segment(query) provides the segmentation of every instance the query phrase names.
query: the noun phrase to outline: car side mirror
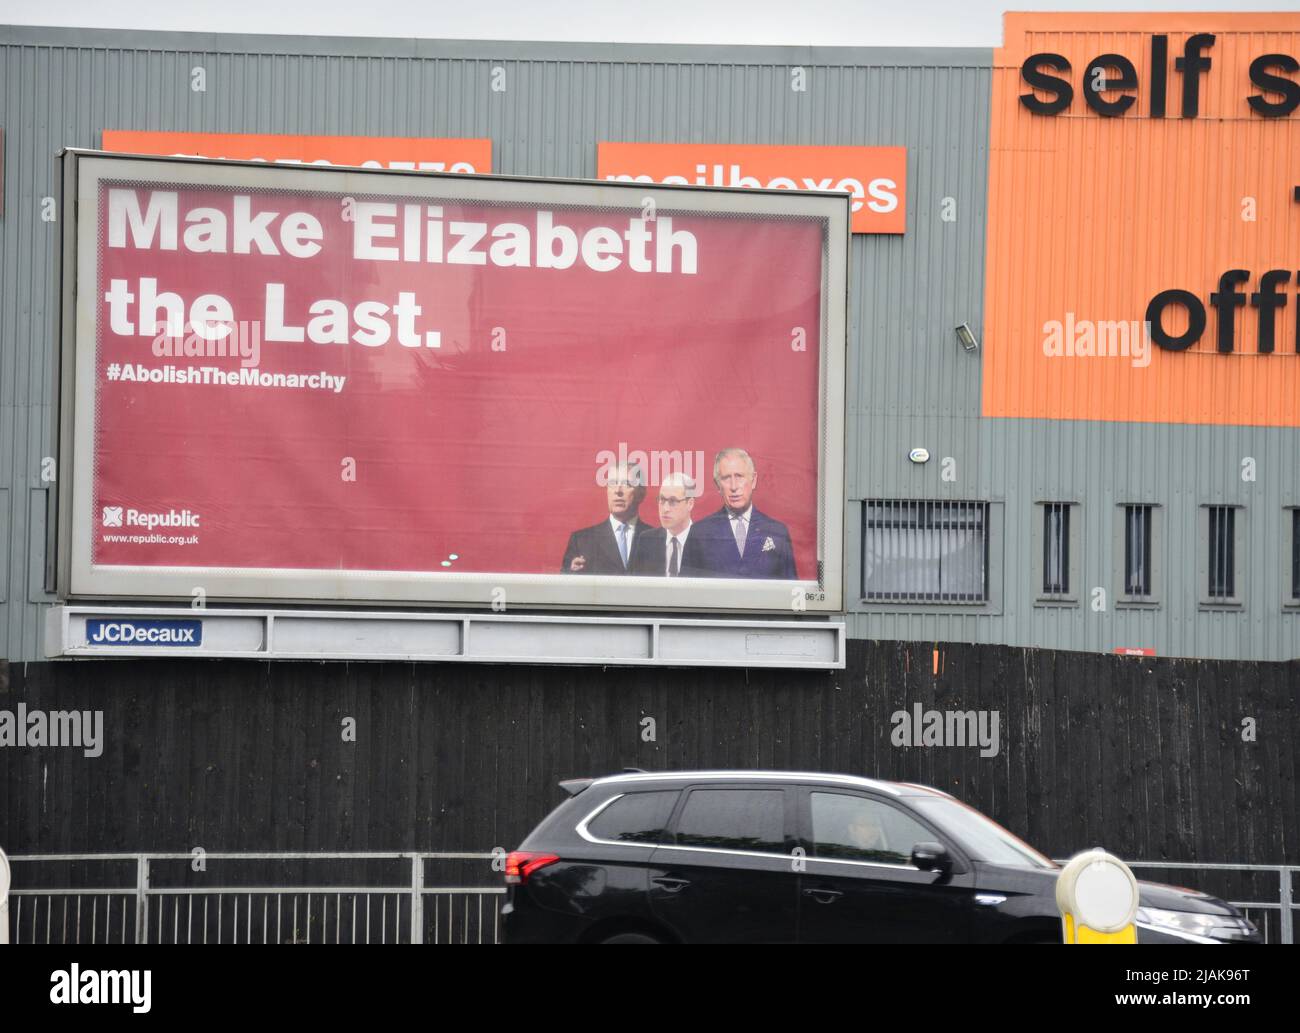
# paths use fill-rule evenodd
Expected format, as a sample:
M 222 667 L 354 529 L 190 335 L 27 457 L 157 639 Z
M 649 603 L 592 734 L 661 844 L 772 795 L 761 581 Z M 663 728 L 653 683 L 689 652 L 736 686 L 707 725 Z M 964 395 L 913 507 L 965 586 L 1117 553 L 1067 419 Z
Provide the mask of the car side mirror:
M 952 870 L 952 858 L 944 846 L 936 842 L 919 842 L 914 845 L 911 855 L 911 862 L 914 867 L 924 871 L 934 871 L 946 874 Z

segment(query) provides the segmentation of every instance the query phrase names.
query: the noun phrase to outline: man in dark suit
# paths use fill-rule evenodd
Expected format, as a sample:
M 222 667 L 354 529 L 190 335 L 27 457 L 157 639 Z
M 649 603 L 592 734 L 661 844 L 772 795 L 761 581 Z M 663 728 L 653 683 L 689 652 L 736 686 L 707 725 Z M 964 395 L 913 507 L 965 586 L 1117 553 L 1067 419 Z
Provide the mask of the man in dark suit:
M 704 566 L 712 576 L 722 577 L 797 580 L 792 541 L 784 524 L 760 512 L 753 506 L 752 497 L 757 481 L 756 467 L 748 453 L 738 448 L 727 448 L 716 454 L 714 466 L 714 481 L 722 497 L 724 508 L 695 524 L 695 534 L 699 537 Z
M 692 532 L 694 527 L 692 516 L 697 489 L 695 480 L 679 471 L 665 476 L 659 488 L 658 503 L 661 527 L 646 530 L 643 534 L 644 549 L 635 556 L 633 573 L 645 576 L 689 577 L 707 576 L 701 542 Z
M 609 517 L 595 525 L 572 532 L 562 562 L 561 572 L 592 574 L 631 574 L 645 562 L 641 555 L 651 544 L 645 540 L 648 529 L 639 519 L 639 508 L 646 494 L 644 473 L 639 466 L 620 464 L 612 469 L 605 487 Z

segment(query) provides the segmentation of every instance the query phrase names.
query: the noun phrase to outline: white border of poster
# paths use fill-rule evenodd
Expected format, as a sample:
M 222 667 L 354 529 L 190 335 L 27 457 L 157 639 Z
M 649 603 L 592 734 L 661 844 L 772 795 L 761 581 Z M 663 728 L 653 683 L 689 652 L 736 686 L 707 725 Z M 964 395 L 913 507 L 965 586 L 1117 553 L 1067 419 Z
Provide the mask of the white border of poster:
M 191 601 L 199 587 L 208 602 L 330 602 L 386 605 L 429 604 L 490 607 L 495 589 L 504 589 L 511 607 L 553 607 L 632 611 L 837 612 L 843 609 L 844 428 L 850 196 L 840 193 L 708 189 L 648 184 L 401 172 L 136 156 L 70 149 L 64 153 L 64 212 L 76 214 L 64 224 L 63 315 L 60 401 L 59 591 L 62 598 Z M 402 196 L 641 209 L 649 198 L 661 212 L 688 211 L 799 216 L 825 219 L 827 246 L 824 253 L 818 423 L 818 577 L 796 581 L 714 578 L 683 581 L 653 577 L 546 574 L 134 566 L 96 566 L 92 561 L 94 416 L 100 183 L 101 179 Z

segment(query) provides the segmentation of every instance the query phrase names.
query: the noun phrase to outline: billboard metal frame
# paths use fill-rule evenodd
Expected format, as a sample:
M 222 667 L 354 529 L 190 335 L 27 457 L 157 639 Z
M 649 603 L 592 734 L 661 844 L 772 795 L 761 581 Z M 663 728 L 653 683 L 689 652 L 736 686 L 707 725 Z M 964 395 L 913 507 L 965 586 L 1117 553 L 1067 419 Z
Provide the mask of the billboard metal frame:
M 497 613 L 334 609 L 203 608 L 79 604 L 51 606 L 46 612 L 46 655 L 51 658 L 160 657 L 483 663 L 522 663 L 542 665 L 761 668 L 843 670 L 846 663 L 846 625 L 841 621 L 814 618 L 800 621 L 738 618 L 689 619 L 648 616 L 507 615 Z M 95 644 L 87 634 L 90 621 L 119 624 L 198 623 L 203 628 L 194 645 L 133 643 Z
M 64 235 L 60 377 L 57 584 L 59 598 L 95 600 L 190 600 L 200 588 L 208 599 L 235 602 L 492 605 L 494 589 L 504 589 L 511 606 L 598 610 L 834 613 L 843 610 L 844 445 L 850 196 L 846 193 L 800 192 L 360 169 L 134 155 L 68 148 L 63 154 Z M 817 578 L 797 581 L 703 578 L 680 582 L 660 578 L 595 575 L 477 573 L 96 565 L 92 563 L 94 411 L 98 276 L 99 186 L 104 181 L 285 190 L 560 205 L 639 210 L 652 201 L 659 213 L 706 213 L 799 216 L 825 220 L 819 357 Z

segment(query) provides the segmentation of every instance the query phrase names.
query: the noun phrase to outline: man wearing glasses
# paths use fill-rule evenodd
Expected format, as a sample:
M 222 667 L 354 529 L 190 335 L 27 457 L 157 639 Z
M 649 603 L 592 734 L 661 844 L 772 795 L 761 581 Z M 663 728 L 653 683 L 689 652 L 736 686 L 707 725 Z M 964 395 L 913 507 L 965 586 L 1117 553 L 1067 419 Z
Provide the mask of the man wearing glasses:
M 645 576 L 689 577 L 705 576 L 699 556 L 700 541 L 691 539 L 692 515 L 697 489 L 694 479 L 678 471 L 665 476 L 659 488 L 658 503 L 661 527 L 643 531 L 646 549 L 639 553 L 633 573 Z

